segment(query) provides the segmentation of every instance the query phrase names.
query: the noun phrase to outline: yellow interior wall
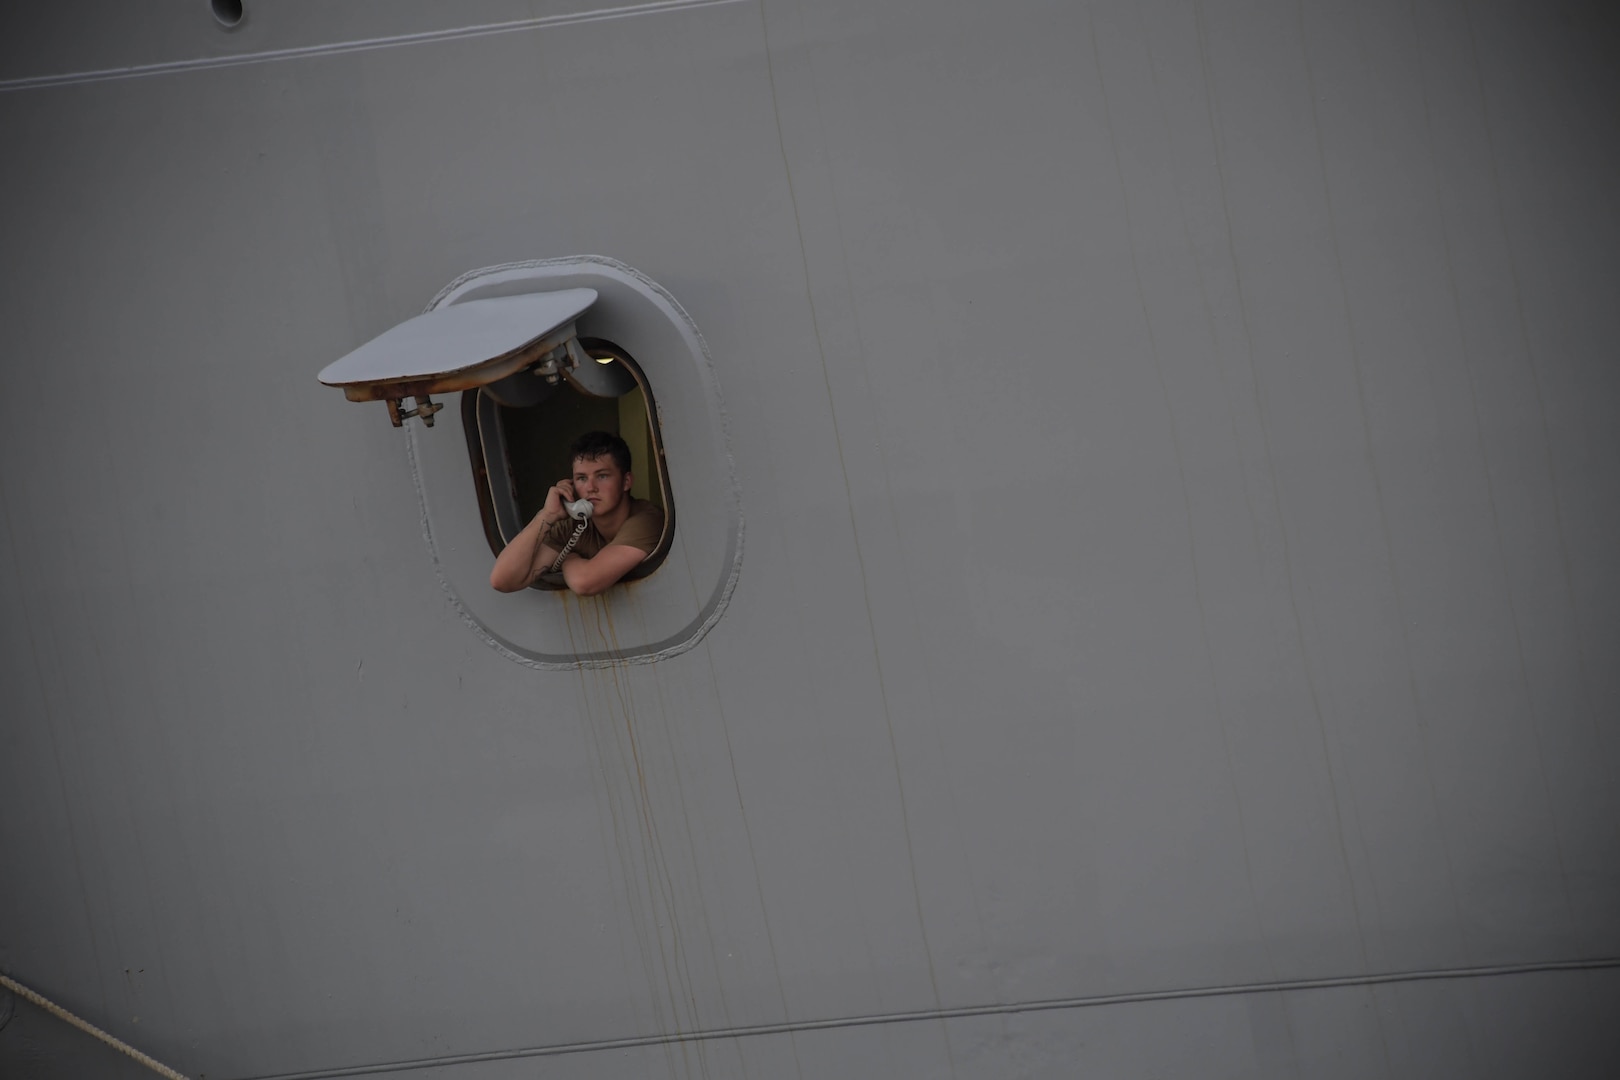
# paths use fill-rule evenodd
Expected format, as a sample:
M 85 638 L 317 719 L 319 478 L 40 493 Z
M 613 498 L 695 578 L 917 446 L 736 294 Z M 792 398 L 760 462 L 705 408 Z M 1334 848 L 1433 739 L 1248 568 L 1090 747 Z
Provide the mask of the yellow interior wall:
M 663 499 L 657 480 L 657 468 L 652 451 L 645 397 L 639 387 L 617 399 L 618 405 L 619 433 L 629 446 L 632 457 L 632 497 L 649 500 L 662 507 Z

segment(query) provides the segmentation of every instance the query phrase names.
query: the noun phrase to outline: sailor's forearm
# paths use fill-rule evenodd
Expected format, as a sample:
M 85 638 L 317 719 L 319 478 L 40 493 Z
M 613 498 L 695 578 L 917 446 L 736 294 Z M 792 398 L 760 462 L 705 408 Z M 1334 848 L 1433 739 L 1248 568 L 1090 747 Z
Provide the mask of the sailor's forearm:
M 549 567 L 549 561 L 542 565 L 547 549 L 543 541 L 546 534 L 556 519 L 549 518 L 543 510 L 507 545 L 497 557 L 490 579 L 491 586 L 498 591 L 515 592 L 527 587 L 539 574 Z M 550 558 L 555 559 L 555 552 L 551 552 Z
M 569 589 L 582 597 L 599 594 L 616 583 L 644 559 L 645 553 L 634 547 L 610 545 L 590 558 L 571 556 L 562 565 L 563 578 Z

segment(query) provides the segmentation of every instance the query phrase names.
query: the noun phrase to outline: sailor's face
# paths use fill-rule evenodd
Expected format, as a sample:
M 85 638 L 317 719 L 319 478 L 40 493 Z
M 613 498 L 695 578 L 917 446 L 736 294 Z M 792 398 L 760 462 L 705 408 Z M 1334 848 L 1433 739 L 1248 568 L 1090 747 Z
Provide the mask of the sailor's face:
M 578 496 L 587 499 L 592 505 L 594 517 L 612 513 L 624 499 L 631 486 L 631 475 L 619 469 L 611 456 L 606 455 L 594 459 L 576 458 L 573 469 L 573 482 Z

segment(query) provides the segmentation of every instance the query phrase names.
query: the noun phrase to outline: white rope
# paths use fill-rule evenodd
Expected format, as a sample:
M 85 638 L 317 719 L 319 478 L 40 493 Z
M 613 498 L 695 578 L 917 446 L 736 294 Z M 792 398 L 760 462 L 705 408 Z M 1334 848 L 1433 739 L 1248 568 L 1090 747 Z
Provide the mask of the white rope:
M 143 1053 L 3 974 L 0 974 L 0 985 L 53 1015 L 139 1062 L 155 1072 L 171 1080 L 188 1080 L 184 1075 Z

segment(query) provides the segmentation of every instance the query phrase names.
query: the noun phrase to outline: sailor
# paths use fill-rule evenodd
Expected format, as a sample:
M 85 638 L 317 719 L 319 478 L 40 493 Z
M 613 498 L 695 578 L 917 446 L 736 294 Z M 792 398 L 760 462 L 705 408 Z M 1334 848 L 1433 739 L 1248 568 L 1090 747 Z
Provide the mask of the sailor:
M 559 481 L 549 489 L 543 507 L 498 556 L 490 578 L 491 587 L 502 592 L 517 592 L 536 582 L 542 575 L 558 567 L 568 588 L 579 596 L 599 594 L 638 566 L 655 551 L 663 532 L 664 512 L 651 502 L 631 497 L 631 455 L 627 444 L 619 435 L 594 430 L 581 436 L 571 445 L 572 476 Z M 589 503 L 590 513 L 586 517 L 580 499 Z

